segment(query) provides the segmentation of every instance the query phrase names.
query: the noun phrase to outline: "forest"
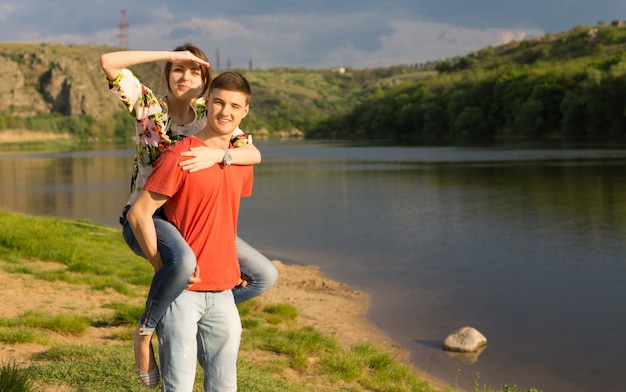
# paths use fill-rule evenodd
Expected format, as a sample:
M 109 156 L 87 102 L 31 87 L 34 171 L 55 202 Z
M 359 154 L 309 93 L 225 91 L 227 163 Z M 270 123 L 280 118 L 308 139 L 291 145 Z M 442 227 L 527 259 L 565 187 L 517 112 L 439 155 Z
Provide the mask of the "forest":
M 348 139 L 385 139 L 412 144 L 461 143 L 502 139 L 547 140 L 546 139 L 612 141 L 624 139 L 626 132 L 626 29 L 620 21 L 609 25 L 601 23 L 593 27 L 578 26 L 569 31 L 488 48 L 454 59 L 445 60 L 434 64 L 438 74 L 418 82 L 408 82 L 389 89 L 375 92 L 346 113 L 325 119 L 307 132 L 308 137 Z

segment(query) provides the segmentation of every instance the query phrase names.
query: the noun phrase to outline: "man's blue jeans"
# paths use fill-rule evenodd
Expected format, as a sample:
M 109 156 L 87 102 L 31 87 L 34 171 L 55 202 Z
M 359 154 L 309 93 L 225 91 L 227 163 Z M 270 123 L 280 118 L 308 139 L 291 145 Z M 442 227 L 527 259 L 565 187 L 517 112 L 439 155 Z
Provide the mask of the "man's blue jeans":
M 236 365 L 242 330 L 240 318 L 231 290 L 214 292 L 197 292 L 186 290 L 170 305 L 157 328 L 157 334 L 159 341 L 159 354 L 162 377 L 162 392 L 189 392 L 193 391 L 196 369 L 196 360 L 198 360 L 204 371 L 204 390 L 225 392 L 237 390 L 237 369 Z
M 185 288 L 196 265 L 195 255 L 176 227 L 159 214 L 155 214 L 153 218 L 157 234 L 158 248 L 164 265 L 154 275 L 146 303 L 146 307 L 140 321 L 140 334 L 145 335 L 151 335 L 169 305 Z M 246 287 L 237 286 L 233 291 L 235 302 L 239 303 L 254 297 L 266 291 L 274 285 L 278 277 L 277 270 L 270 260 L 237 236 L 237 250 L 242 276 L 248 283 Z M 145 257 L 123 213 L 120 221 L 123 226 L 123 236 L 130 249 L 139 256 Z

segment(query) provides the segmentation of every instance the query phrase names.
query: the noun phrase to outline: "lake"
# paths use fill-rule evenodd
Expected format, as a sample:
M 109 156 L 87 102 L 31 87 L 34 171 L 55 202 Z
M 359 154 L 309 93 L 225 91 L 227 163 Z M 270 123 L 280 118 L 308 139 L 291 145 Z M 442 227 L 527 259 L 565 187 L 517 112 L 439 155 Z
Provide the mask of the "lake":
M 410 352 L 416 367 L 470 391 L 476 383 L 495 388 L 503 384 L 548 391 L 620 391 L 626 369 L 625 343 L 621 340 L 626 319 L 626 241 L 626 187 L 624 183 L 625 148 L 585 148 L 523 144 L 508 146 L 466 147 L 394 147 L 352 146 L 339 142 L 256 142 L 263 155 L 263 163 L 255 168 L 254 196 L 243 200 L 239 222 L 240 236 L 270 257 L 288 263 L 319 266 L 323 274 L 370 294 L 369 320 Z M 127 198 L 133 146 L 97 145 L 86 151 L 9 151 L 0 153 L 0 208 L 37 215 L 48 215 L 91 220 L 118 228 L 117 217 Z M 452 331 L 463 326 L 473 326 L 488 338 L 488 346 L 479 356 L 454 356 L 441 350 L 441 341 Z

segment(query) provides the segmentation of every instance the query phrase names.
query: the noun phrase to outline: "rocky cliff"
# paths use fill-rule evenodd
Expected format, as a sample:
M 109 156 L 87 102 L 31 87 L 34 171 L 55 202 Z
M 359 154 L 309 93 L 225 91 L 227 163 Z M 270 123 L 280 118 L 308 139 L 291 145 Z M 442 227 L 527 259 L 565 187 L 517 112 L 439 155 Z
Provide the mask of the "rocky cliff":
M 80 132 L 92 136 L 116 134 L 120 129 L 123 134 L 129 128 L 128 124 L 118 124 L 118 118 L 131 119 L 127 116 L 114 116 L 110 122 L 112 113 L 123 111 L 123 105 L 109 92 L 106 78 L 98 62 L 102 53 L 113 51 L 120 48 L 89 45 L 72 45 L 45 43 L 0 42 L 0 76 L 3 82 L 0 92 L 0 123 L 6 117 L 29 117 L 39 114 L 59 114 L 68 118 L 78 118 L 81 123 Z M 376 70 L 312 70 L 297 68 L 274 68 L 270 70 L 237 70 L 245 73 L 252 87 L 251 113 L 241 124 L 246 130 L 256 135 L 277 133 L 284 137 L 299 136 L 327 117 L 348 111 L 372 92 L 412 79 L 421 80 L 425 72 L 404 67 Z M 167 92 L 161 73 L 166 62 L 155 62 L 131 67 L 134 73 L 157 93 Z M 89 116 L 89 121 L 83 121 L 80 116 Z
M 0 112 L 21 116 L 30 116 L 40 113 L 58 113 L 64 115 L 89 115 L 100 119 L 122 109 L 122 105 L 109 93 L 106 79 L 99 65 L 99 57 L 102 53 L 117 49 L 105 47 L 82 45 L 78 46 L 40 43 L 0 42 L 0 77 L 4 83 L 0 90 Z M 161 89 L 162 84 L 160 80 L 163 64 L 153 63 L 132 68 L 146 83 Z

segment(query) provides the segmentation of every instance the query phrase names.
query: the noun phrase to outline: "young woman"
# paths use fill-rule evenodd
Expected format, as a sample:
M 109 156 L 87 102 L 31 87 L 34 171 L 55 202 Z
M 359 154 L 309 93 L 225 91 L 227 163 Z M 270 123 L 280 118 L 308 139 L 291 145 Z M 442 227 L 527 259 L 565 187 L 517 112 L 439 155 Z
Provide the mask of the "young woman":
M 205 54 L 195 45 L 187 43 L 170 51 L 120 51 L 103 54 L 100 59 L 101 66 L 107 77 L 111 91 L 122 101 L 128 111 L 136 120 L 136 150 L 129 198 L 120 218 L 126 242 L 137 255 L 144 256 L 126 219 L 126 213 L 139 194 L 152 171 L 154 163 L 160 154 L 171 145 L 186 136 L 200 131 L 206 124 L 206 106 L 204 97 L 211 80 L 211 68 Z M 134 336 L 134 349 L 138 375 L 146 386 L 155 387 L 159 381 L 159 372 L 151 344 L 151 337 L 159 321 L 173 300 L 190 284 L 198 282 L 195 255 L 176 228 L 162 214 L 158 213 L 153 216 L 157 232 L 160 261 L 152 263 L 155 271 L 143 314 Z M 235 301 L 239 303 L 262 293 L 271 287 L 277 279 L 277 271 L 268 259 L 238 237 L 237 248 L 243 282 L 233 290 Z M 203 147 L 196 148 L 181 154 L 191 157 L 181 164 L 181 170 L 198 171 L 217 164 L 226 165 L 251 165 L 259 163 L 261 159 L 260 152 L 238 128 L 233 135 L 232 143 L 236 148 L 226 150 Z M 148 87 L 141 83 L 127 67 L 154 61 L 166 61 L 163 74 L 168 87 L 168 94 L 164 96 L 157 95 Z

